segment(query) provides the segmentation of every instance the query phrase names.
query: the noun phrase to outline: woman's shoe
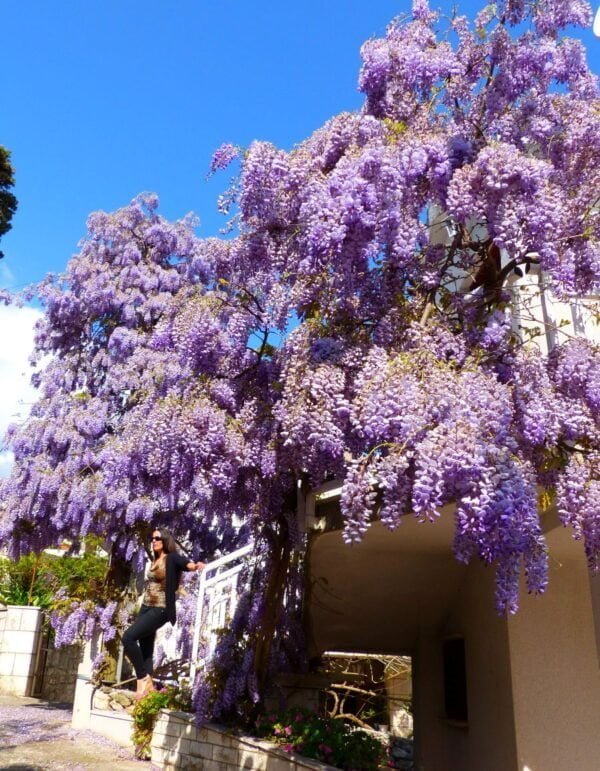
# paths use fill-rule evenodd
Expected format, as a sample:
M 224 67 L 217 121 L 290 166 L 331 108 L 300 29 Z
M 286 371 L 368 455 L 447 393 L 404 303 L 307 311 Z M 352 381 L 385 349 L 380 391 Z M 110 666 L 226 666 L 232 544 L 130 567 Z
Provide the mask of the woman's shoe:
M 138 701 L 142 698 L 143 694 L 145 679 L 146 678 L 140 678 L 142 679 L 137 679 L 136 683 L 136 687 L 135 700 Z
M 154 685 L 152 679 L 150 675 L 146 675 L 144 678 L 138 679 L 136 685 L 136 689 L 135 700 L 138 701 L 145 697 L 146 695 L 155 690 Z
M 154 691 L 155 689 L 152 678 L 149 674 L 142 680 L 142 694 L 140 698 L 142 698 L 146 696 L 150 693 Z

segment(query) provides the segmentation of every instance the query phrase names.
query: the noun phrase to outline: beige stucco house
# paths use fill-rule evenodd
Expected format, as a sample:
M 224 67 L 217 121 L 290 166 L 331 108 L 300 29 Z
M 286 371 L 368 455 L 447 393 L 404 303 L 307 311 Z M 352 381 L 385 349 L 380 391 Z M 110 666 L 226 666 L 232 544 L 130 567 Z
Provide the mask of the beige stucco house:
M 498 617 L 494 607 L 494 570 L 475 562 L 467 567 L 458 563 L 452 554 L 453 512 L 446 509 L 435 524 L 420 524 L 411 516 L 392 534 L 379 523 L 374 523 L 359 546 L 347 546 L 335 526 L 336 487 L 309 495 L 307 510 L 322 527 L 325 513 L 333 528 L 310 535 L 309 558 L 311 593 L 308 631 L 313 655 L 333 650 L 409 655 L 413 658 L 413 706 L 417 768 L 426 771 L 597 771 L 600 767 L 600 578 L 590 576 L 582 547 L 550 512 L 544 522 L 550 553 L 550 585 L 545 595 L 536 598 L 523 593 L 519 613 L 511 618 Z M 467 714 L 456 716 L 448 706 L 448 672 L 447 647 L 464 644 L 464 680 Z

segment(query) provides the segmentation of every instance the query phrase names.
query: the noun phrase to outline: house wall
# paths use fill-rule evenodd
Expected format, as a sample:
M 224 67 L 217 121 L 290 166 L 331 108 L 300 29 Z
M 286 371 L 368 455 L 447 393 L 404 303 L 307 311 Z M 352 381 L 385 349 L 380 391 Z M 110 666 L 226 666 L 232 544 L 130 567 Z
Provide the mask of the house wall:
M 549 588 L 543 597 L 523 596 L 519 613 L 508 622 L 518 755 L 518 771 L 562 771 L 567 768 L 582 771 L 597 771 L 600 765 L 600 674 L 594 612 L 594 600 L 582 546 L 573 542 L 570 529 L 557 528 L 552 534 Z
M 512 318 L 514 330 L 520 335 L 523 330 L 537 329 L 541 333 L 534 337 L 534 343 L 545 356 L 558 344 L 563 344 L 573 337 L 583 337 L 595 343 L 600 343 L 600 328 L 596 322 L 596 316 L 600 299 L 599 295 L 590 295 L 586 297 L 572 297 L 565 300 L 555 297 L 549 289 L 546 281 L 538 266 L 532 266 L 530 271 L 522 277 L 511 276 L 508 283 L 508 288 L 512 295 Z
M 325 651 L 366 652 L 399 655 L 414 655 L 422 626 L 439 627 L 445 620 L 465 579 L 467 568 L 456 561 L 451 548 L 454 535 L 453 511 L 448 510 L 433 524 L 421 524 L 413 517 L 408 517 L 396 531 L 391 532 L 379 522 L 373 523 L 360 543 L 350 546 L 344 543 L 340 530 L 328 532 L 312 537 L 309 546 L 310 593 L 307 614 L 310 655 L 319 655 Z
M 416 750 L 419 771 L 501 771 L 516 769 L 516 746 L 513 715 L 507 622 L 494 612 L 493 570 L 474 562 L 470 568 L 443 625 L 422 628 L 414 662 L 414 705 Z M 460 725 L 444 718 L 444 704 L 442 646 L 444 638 L 460 636 L 465 640 L 468 714 L 468 725 Z

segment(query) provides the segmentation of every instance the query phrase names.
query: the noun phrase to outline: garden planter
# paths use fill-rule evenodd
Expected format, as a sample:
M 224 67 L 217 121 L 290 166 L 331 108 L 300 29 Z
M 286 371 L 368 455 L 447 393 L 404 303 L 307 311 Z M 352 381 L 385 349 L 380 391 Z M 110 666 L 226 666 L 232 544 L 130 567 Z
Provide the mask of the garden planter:
M 290 755 L 273 744 L 250 737 L 232 735 L 224 728 L 211 724 L 198 729 L 194 722 L 194 716 L 186 713 L 169 710 L 161 710 L 156 721 L 152 741 L 152 763 L 162 768 L 177 771 L 186 769 L 219 768 L 225 771 L 237 771 L 244 769 L 288 771 L 338 771 L 335 767 L 295 755 Z

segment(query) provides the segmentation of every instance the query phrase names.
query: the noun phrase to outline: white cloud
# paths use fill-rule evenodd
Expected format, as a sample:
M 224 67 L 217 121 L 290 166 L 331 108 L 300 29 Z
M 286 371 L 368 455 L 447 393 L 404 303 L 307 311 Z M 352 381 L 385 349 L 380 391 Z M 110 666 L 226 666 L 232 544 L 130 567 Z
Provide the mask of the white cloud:
M 33 370 L 28 360 L 33 349 L 34 331 L 34 324 L 42 315 L 40 311 L 27 307 L 1 306 L 0 314 L 0 437 L 3 437 L 10 423 L 22 423 L 28 415 L 32 404 L 37 400 L 37 394 L 29 382 Z M 0 478 L 8 475 L 12 463 L 12 455 L 7 452 L 0 452 Z
M 16 282 L 16 278 L 13 272 L 10 268 L 6 263 L 4 258 L 0 263 L 0 285 L 3 288 L 12 288 Z

